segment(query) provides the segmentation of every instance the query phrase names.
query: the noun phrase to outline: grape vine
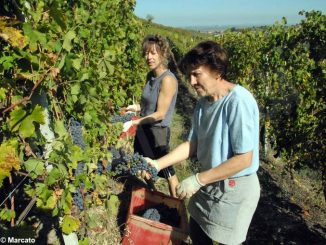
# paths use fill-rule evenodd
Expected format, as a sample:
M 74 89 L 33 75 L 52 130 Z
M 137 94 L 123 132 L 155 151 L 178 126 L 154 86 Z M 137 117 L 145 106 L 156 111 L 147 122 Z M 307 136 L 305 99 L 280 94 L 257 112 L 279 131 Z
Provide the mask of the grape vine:
M 37 206 L 63 218 L 62 231 L 67 234 L 79 230 L 86 222 L 83 213 L 94 200 L 99 203 L 107 198 L 109 186 L 108 178 L 112 177 L 112 160 L 115 154 L 106 149 L 112 146 L 124 144 L 120 138 L 122 124 L 110 122 L 114 112 L 110 106 L 120 107 L 131 103 L 132 95 L 139 96 L 142 87 L 139 83 L 144 76 L 145 72 L 139 47 L 142 36 L 141 24 L 132 13 L 136 1 L 106 0 L 91 1 L 81 0 L 77 3 L 70 1 L 46 1 L 24 0 L 19 2 L 19 6 L 13 6 L 11 1 L 4 1 L 5 8 L 2 12 L 8 16 L 0 16 L 0 99 L 1 121 L 0 145 L 2 153 L 0 159 L 0 187 L 5 188 L 4 192 L 9 192 L 7 182 L 11 175 L 16 175 L 18 170 L 33 180 L 25 183 L 26 195 L 37 198 Z M 0 219 L 14 221 L 12 213 L 6 212 Z M 12 202 L 6 201 L 4 205 L 14 208 Z M 19 20 L 14 17 L 19 15 Z
M 121 150 L 125 143 L 120 136 L 122 129 L 121 123 L 131 119 L 131 114 L 117 116 L 114 109 L 132 103 L 133 94 L 139 98 L 146 70 L 139 49 L 144 30 L 142 24 L 133 14 L 135 0 L 127 1 L 117 0 L 77 1 L 51 1 L 21 0 L 18 10 L 12 6 L 12 1 L 4 1 L 5 8 L 1 11 L 7 16 L 0 16 L 0 163 L 0 192 L 11 193 L 9 187 L 19 183 L 10 183 L 14 177 L 24 174 L 28 180 L 25 184 L 26 195 L 37 198 L 37 206 L 63 218 L 62 231 L 67 234 L 77 231 L 85 224 L 83 213 L 95 201 L 99 203 L 109 195 L 109 179 L 121 175 L 137 175 L 138 171 L 148 170 L 155 181 L 157 173 L 139 154 L 132 155 Z M 297 26 L 287 26 L 285 19 L 275 25 L 258 30 L 245 30 L 235 33 L 231 31 L 214 38 L 225 46 L 230 54 L 230 80 L 248 87 L 256 97 L 262 112 L 261 124 L 267 137 L 288 162 L 290 166 L 307 166 L 323 171 L 325 187 L 326 175 L 324 159 L 325 145 L 325 113 L 324 99 L 325 91 L 326 55 L 325 15 L 317 11 L 300 13 L 306 17 Z M 0 218 L 8 225 L 16 217 L 14 202 L 6 200 L 0 208 Z M 188 41 L 182 35 L 175 37 L 180 50 L 185 51 L 201 39 L 200 34 Z

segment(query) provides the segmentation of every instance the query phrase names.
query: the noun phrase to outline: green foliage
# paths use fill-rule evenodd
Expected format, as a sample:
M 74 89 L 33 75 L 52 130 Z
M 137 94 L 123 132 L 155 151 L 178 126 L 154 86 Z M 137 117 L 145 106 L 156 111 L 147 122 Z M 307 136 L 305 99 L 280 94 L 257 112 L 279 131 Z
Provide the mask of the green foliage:
M 118 214 L 120 202 L 118 196 L 112 194 L 107 202 L 107 204 L 109 211 L 111 215 L 116 216 Z
M 242 84 L 253 92 L 263 113 L 262 124 L 268 129 L 269 137 L 275 139 L 275 147 L 284 150 L 287 161 L 323 169 L 325 146 L 325 108 L 324 103 L 326 65 L 325 56 L 326 52 L 325 15 L 317 11 L 304 13 L 305 19 L 297 26 L 286 26 L 286 21 L 261 30 L 245 30 L 241 32 L 227 32 L 217 37 L 176 29 L 171 29 L 138 20 L 132 12 L 136 1 L 113 0 L 77 1 L 57 1 L 21 0 L 19 3 L 25 16 L 25 23 L 13 18 L 0 18 L 0 108 L 2 115 L 0 122 L 0 187 L 5 188 L 1 183 L 14 171 L 22 169 L 33 179 L 32 183 L 25 186 L 25 191 L 30 197 L 37 196 L 37 206 L 63 218 L 61 226 L 65 234 L 84 228 L 83 212 L 77 212 L 72 196 L 83 182 L 82 192 L 86 210 L 95 203 L 101 205 L 110 193 L 109 173 L 95 174 L 98 162 L 110 164 L 112 156 L 107 147 L 126 145 L 119 137 L 123 125 L 110 123 L 110 116 L 116 112 L 116 107 L 131 103 L 135 97 L 139 101 L 145 75 L 145 65 L 140 54 L 140 43 L 145 34 L 160 33 L 171 41 L 173 50 L 178 61 L 183 54 L 201 40 L 209 38 L 218 40 L 229 50 L 231 63 L 230 80 Z M 71 116 L 82 123 L 85 149 L 73 144 L 68 127 Z M 112 194 L 106 204 L 113 216 L 118 212 L 119 199 Z M 1 208 L 0 219 L 8 221 L 15 216 L 14 212 Z M 85 162 L 85 173 L 74 176 L 78 161 Z M 12 12 L 11 1 L 5 1 L 6 12 L 10 16 L 23 16 Z M 53 137 L 41 132 L 45 126 L 48 132 L 53 132 Z
M 40 124 L 44 124 L 44 116 L 42 107 L 38 105 L 36 105 L 30 112 L 26 112 L 24 109 L 20 107 L 16 107 L 10 114 L 10 118 L 8 124 L 11 131 L 12 132 L 14 132 L 19 131 L 19 135 L 24 138 L 30 137 L 34 135 L 35 131 L 34 122 Z
M 77 231 L 80 225 L 80 221 L 72 216 L 67 215 L 65 216 L 64 217 L 61 225 L 62 231 L 66 234 L 70 234 L 72 232 Z
M 86 205 L 90 206 L 95 198 L 100 202 L 110 193 L 107 173 L 101 175 L 93 173 L 99 161 L 111 162 L 112 154 L 107 150 L 110 145 L 122 145 L 119 138 L 123 125 L 110 123 L 110 115 L 117 113 L 114 107 L 127 105 L 140 96 L 145 73 L 139 48 L 142 35 L 142 26 L 133 13 L 135 1 L 114 0 L 110 1 L 102 0 L 90 1 L 82 0 L 77 2 L 60 0 L 58 1 L 20 0 L 19 5 L 26 21 L 22 22 L 14 18 L 0 17 L 0 108 L 2 115 L 0 122 L 1 131 L 0 136 L 1 148 L 0 155 L 0 187 L 5 178 L 10 176 L 11 171 L 22 169 L 33 179 L 32 183 L 25 186 L 25 192 L 31 197 L 36 196 L 38 207 L 64 218 L 61 227 L 66 234 L 79 230 L 83 216 L 76 212 L 72 196 L 80 184 L 84 183 L 83 193 Z M 86 147 L 82 149 L 73 143 L 67 126 L 72 116 L 83 124 L 83 137 Z M 75 177 L 74 173 L 79 161 L 85 162 L 85 173 Z M 5 1 L 6 13 L 10 17 L 18 14 L 12 12 L 11 1 Z M 8 220 L 9 215 L 2 215 L 0 219 Z M 18 143 L 9 145 L 3 141 Z
M 325 26 L 326 16 L 317 11 L 300 13 L 305 15 L 306 19 L 302 20 L 300 24 L 295 26 L 286 26 L 286 20 L 260 30 L 244 30 L 240 32 L 227 32 L 215 39 L 220 42 L 226 47 L 230 55 L 231 70 L 229 79 L 234 82 L 239 83 L 251 90 L 258 101 L 262 114 L 261 123 L 266 129 L 269 138 L 274 141 L 274 147 L 285 154 L 285 158 L 289 163 L 289 167 L 304 165 L 323 170 L 326 165 L 321 153 L 325 151 L 325 132 L 322 128 L 325 121 L 325 108 L 324 104 L 325 84 L 325 51 L 326 33 Z
M 0 186 L 1 188 L 3 184 L 3 180 L 7 177 L 9 177 L 12 170 L 19 170 L 20 168 L 20 161 L 18 157 L 16 148 L 17 142 L 18 141 L 12 140 L 11 141 L 7 141 L 2 143 L 0 146 Z
M 0 209 L 0 219 L 2 220 L 9 221 L 16 216 L 14 211 L 6 208 L 2 209 Z
M 187 52 L 188 50 L 192 48 L 199 42 L 209 38 L 211 39 L 213 38 L 209 35 L 204 33 L 200 33 L 199 31 L 193 31 L 176 28 L 169 27 L 153 23 L 149 23 L 148 21 L 142 20 L 143 25 L 145 30 L 145 35 L 158 34 L 159 34 L 167 38 L 173 43 L 177 50 L 173 50 L 172 46 L 172 50 L 177 59 L 178 58 L 179 54 L 175 51 L 182 53 L 179 55 L 181 56 Z

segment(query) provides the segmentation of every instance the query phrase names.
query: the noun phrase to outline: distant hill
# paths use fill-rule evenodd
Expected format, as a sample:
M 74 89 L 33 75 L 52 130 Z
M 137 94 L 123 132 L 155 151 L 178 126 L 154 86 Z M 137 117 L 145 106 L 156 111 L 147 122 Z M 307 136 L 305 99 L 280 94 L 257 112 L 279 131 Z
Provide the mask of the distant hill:
M 147 20 L 142 19 L 138 18 L 142 23 L 145 31 L 144 35 L 155 34 L 159 34 L 171 40 L 176 47 L 178 48 L 181 53 L 183 53 L 187 50 L 188 50 L 197 44 L 198 42 L 212 38 L 212 35 L 195 30 L 170 27 L 155 23 Z

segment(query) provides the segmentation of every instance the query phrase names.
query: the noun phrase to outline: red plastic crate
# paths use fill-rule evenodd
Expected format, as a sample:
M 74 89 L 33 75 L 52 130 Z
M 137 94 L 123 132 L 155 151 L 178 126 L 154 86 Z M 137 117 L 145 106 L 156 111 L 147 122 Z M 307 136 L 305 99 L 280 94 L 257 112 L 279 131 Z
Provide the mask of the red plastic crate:
M 187 238 L 188 234 L 188 223 L 186 209 L 183 201 L 156 191 L 151 191 L 144 188 L 133 190 L 130 204 L 125 232 L 122 244 L 123 245 L 177 245 Z M 163 203 L 171 208 L 176 208 L 180 217 L 180 223 L 179 227 L 174 227 L 166 224 L 151 220 L 135 215 L 135 214 L 152 206 L 161 203 Z

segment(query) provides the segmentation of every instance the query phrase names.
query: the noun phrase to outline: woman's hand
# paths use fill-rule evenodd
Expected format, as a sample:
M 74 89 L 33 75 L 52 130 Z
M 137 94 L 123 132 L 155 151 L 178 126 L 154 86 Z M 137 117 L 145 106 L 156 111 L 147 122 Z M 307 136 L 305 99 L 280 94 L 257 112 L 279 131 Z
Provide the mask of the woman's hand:
M 151 166 L 155 168 L 157 171 L 158 172 L 160 171 L 160 167 L 157 161 L 147 157 L 144 157 L 145 161 Z M 150 174 L 146 171 L 142 170 L 144 171 L 140 171 L 139 176 L 145 179 L 149 179 L 151 178 Z
M 198 178 L 198 173 L 195 175 L 193 175 L 189 177 L 184 180 L 176 187 L 176 191 L 177 195 L 180 199 L 189 198 L 194 194 L 202 187 L 205 185 L 201 183 L 200 182 Z
M 155 169 L 159 172 L 161 169 L 157 161 L 158 160 L 154 160 L 150 158 L 146 157 L 144 158 L 149 165 L 155 168 L 157 168 Z
M 140 106 L 136 104 L 132 104 L 134 105 L 129 105 L 124 109 L 128 112 L 129 111 L 133 112 L 137 112 L 140 111 Z
M 133 126 L 133 121 L 132 120 L 125 122 L 123 125 L 123 132 L 127 132 L 130 128 L 131 127 Z

